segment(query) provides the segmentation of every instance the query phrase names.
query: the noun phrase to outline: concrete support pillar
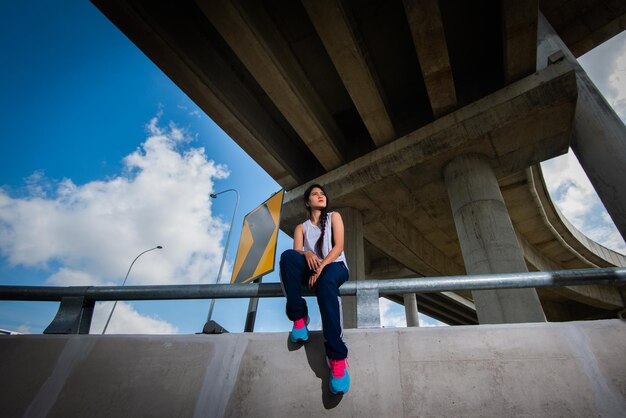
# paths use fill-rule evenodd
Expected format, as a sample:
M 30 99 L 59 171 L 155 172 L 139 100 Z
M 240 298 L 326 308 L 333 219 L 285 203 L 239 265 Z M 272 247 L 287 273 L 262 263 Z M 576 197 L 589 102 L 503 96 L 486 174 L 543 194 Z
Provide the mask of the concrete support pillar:
M 416 293 L 408 293 L 403 295 L 407 327 L 419 327 L 419 322 L 418 309 L 416 297 Z
M 520 272 L 526 272 L 527 268 L 500 190 L 494 173 L 486 157 L 475 154 L 457 156 L 444 168 L 444 176 L 467 274 L 482 274 Z M 498 323 L 543 322 L 545 317 L 535 289 L 504 289 L 477 291 L 472 292 L 477 312 L 479 323 Z
M 570 145 L 573 151 L 621 235 L 626 241 L 626 187 L 623 187 L 623 180 L 626 176 L 626 127 L 619 117 L 607 102 L 545 17 L 540 12 L 538 27 L 537 70 L 543 69 L 548 65 L 548 61 L 558 59 L 558 51 L 563 52 L 563 58 L 571 62 L 575 67 L 578 89 L 577 107 L 575 113 L 573 134 Z
M 337 210 L 341 214 L 344 224 L 344 252 L 348 263 L 350 280 L 363 280 L 365 276 L 365 263 L 363 233 L 363 222 L 361 214 L 358 210 L 351 208 L 342 208 Z M 347 296 L 342 298 L 343 325 L 345 329 L 357 327 L 357 317 L 356 300 L 354 296 Z

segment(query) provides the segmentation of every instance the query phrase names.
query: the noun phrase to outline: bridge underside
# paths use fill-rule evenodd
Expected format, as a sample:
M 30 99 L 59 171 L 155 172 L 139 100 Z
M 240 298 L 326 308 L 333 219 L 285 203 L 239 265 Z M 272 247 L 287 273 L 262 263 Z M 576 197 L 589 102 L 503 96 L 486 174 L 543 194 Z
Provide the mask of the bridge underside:
M 335 207 L 358 211 L 358 240 L 345 243 L 360 248 L 350 260 L 352 272 L 360 279 L 468 274 L 443 173 L 445 165 L 458 156 L 478 154 L 487 159 L 499 186 L 528 270 L 553 270 L 591 267 L 626 266 L 626 258 L 589 241 L 563 218 L 550 200 L 537 163 L 567 152 L 574 129 L 579 87 L 576 67 L 569 61 L 539 49 L 542 13 L 576 57 L 626 28 L 626 4 L 597 0 L 545 1 L 484 1 L 479 3 L 458 1 L 342 0 L 187 1 L 173 2 L 93 0 L 98 7 L 273 178 L 287 190 L 281 229 L 291 235 L 295 225 L 302 221 L 301 193 L 313 180 L 325 185 Z M 625 304 L 616 289 L 590 286 L 538 293 L 548 321 L 612 317 Z M 418 304 L 423 312 L 450 324 L 471 324 L 477 321 L 473 295 L 468 294 L 419 296 Z

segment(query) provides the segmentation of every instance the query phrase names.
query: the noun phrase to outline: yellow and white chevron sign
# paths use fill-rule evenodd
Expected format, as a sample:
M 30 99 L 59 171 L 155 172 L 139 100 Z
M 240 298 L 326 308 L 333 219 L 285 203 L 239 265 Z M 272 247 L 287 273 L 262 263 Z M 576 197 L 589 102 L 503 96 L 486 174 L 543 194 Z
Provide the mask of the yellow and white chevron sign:
M 245 216 L 232 276 L 231 283 L 246 283 L 253 280 L 274 270 L 277 238 L 284 193 L 282 189 Z

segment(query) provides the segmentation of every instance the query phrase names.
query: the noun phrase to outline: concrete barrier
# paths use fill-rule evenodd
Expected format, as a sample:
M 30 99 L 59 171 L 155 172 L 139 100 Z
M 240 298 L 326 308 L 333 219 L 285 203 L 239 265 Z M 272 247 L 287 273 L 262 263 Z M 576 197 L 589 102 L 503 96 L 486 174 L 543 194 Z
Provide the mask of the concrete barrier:
M 289 344 L 287 333 L 152 336 L 40 335 L 0 336 L 0 407 L 2 417 L 207 417 L 230 416 L 291 417 L 324 416 L 394 417 L 407 416 L 432 417 L 590 416 L 626 417 L 626 322 L 618 320 L 584 322 L 397 329 L 347 330 L 345 334 L 349 345 L 352 387 L 347 395 L 338 398 L 327 391 L 328 375 L 321 333 L 315 332 L 305 346 Z

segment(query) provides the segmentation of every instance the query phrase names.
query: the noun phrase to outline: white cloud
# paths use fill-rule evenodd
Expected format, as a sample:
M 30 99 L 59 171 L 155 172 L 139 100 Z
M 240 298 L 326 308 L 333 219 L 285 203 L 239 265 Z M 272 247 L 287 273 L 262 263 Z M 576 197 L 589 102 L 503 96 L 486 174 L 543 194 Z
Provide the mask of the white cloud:
M 406 318 L 403 305 L 398 304 L 389 300 L 385 298 L 379 298 L 379 304 L 381 324 L 384 327 L 406 327 Z
M 385 298 L 380 298 L 379 301 L 380 305 L 381 325 L 384 327 L 407 327 L 405 309 L 403 305 L 393 302 Z M 425 315 L 418 313 L 419 327 L 429 327 L 446 326 L 448 325 Z
M 434 327 L 445 326 L 449 326 L 449 325 L 439 321 L 435 319 L 420 313 L 419 316 L 419 326 L 422 327 Z
M 541 164 L 547 187 L 553 201 L 567 219 L 578 229 L 588 237 L 606 247 L 622 253 L 626 253 L 626 245 L 607 212 L 590 182 L 572 151 L 566 154 L 544 162 Z
M 108 334 L 175 334 L 179 332 L 177 327 L 159 318 L 141 314 L 135 310 L 131 304 L 124 302 L 118 302 L 106 332 Z M 107 319 L 113 307 L 114 302 L 104 302 L 96 304 L 95 308 L 90 331 L 91 334 L 101 334 Z
M 63 286 L 85 286 L 92 285 L 99 282 L 98 278 L 91 275 L 83 271 L 69 269 L 67 268 L 60 268 L 59 270 L 50 276 L 47 281 L 50 285 Z M 106 284 L 112 284 L 111 282 Z
M 576 225 L 582 223 L 584 218 L 592 209 L 593 205 L 589 205 L 589 199 L 598 199 L 594 189 L 575 156 L 571 150 L 567 154 L 552 159 L 542 163 L 542 168 L 549 192 L 556 201 L 559 208 L 568 220 Z
M 608 98 L 609 101 L 623 121 L 626 121 L 626 39 L 622 46 L 613 71 L 609 77 L 609 84 L 614 92 L 615 94 Z
M 50 193 L 49 180 L 36 172 L 27 182 L 29 193 L 26 197 L 14 198 L 0 188 L 0 252 L 11 265 L 53 269 L 48 282 L 55 285 L 120 284 L 133 258 L 142 251 L 159 245 L 165 248 L 145 254 L 133 267 L 127 284 L 209 283 L 214 281 L 221 261 L 223 248 L 221 244 L 227 225 L 212 214 L 209 194 L 213 192 L 214 179 L 223 179 L 229 174 L 226 168 L 208 159 L 203 148 L 189 148 L 189 134 L 172 123 L 166 128 L 160 127 L 158 118 L 153 118 L 148 125 L 148 138 L 137 150 L 124 158 L 124 173 L 114 178 L 77 185 L 70 178 L 57 182 Z M 225 272 L 233 267 L 226 264 Z
M 606 98 L 614 107 L 619 98 L 623 100 L 626 94 L 626 32 L 622 32 L 587 53 L 578 59 L 579 62 L 594 83 Z M 615 109 L 624 121 L 626 114 L 622 111 Z
M 177 108 L 187 112 L 188 116 L 194 116 L 198 118 L 202 118 L 203 114 L 198 108 L 191 109 L 187 106 L 178 104 L 180 105 L 177 105 Z
M 618 230 L 615 227 L 613 223 L 610 219 L 603 225 L 593 227 L 585 231 L 585 234 L 591 239 L 601 244 L 605 247 L 626 255 L 626 245 Z M 606 215 L 607 218 L 609 216 L 606 212 L 601 215 Z
M 35 197 L 45 198 L 52 188 L 52 184 L 45 177 L 45 172 L 42 170 L 38 170 L 31 174 L 31 175 L 24 179 L 25 185 L 27 192 L 30 196 Z
M 29 334 L 33 333 L 33 332 L 29 324 L 27 323 L 23 324 L 21 324 L 15 331 L 21 334 Z

